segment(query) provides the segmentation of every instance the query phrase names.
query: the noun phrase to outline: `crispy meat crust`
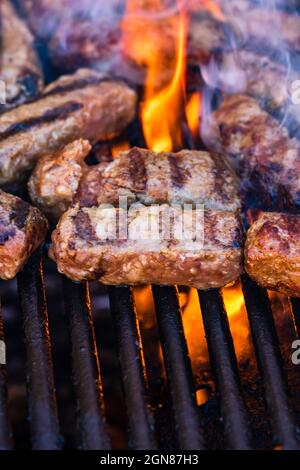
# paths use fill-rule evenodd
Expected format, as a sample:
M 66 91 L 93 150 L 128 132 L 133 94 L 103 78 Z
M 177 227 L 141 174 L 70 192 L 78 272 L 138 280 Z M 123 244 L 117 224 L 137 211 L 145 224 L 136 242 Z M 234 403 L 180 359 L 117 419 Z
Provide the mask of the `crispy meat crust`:
M 298 78 L 298 75 L 292 71 L 288 71 L 286 67 L 278 62 L 266 55 L 261 55 L 245 49 L 240 49 L 235 51 L 223 53 L 218 62 L 219 68 L 219 87 L 226 93 L 246 93 L 256 98 L 272 111 L 283 109 L 283 112 L 290 99 L 291 86 L 292 82 Z
M 47 87 L 41 97 L 32 103 L 25 104 L 0 116 L 0 184 L 9 183 L 20 180 L 26 172 L 32 169 L 38 159 L 62 148 L 76 137 L 89 139 L 93 143 L 99 140 L 111 139 L 122 131 L 134 117 L 136 108 L 136 93 L 122 82 L 108 80 L 98 73 L 85 69 L 81 69 L 74 75 L 62 77 Z
M 105 167 L 102 176 L 102 190 L 98 196 L 97 203 L 106 202 L 117 204 L 120 195 L 127 196 L 131 202 L 139 201 L 147 205 L 158 203 L 182 204 L 186 203 L 205 204 L 206 208 L 221 210 L 236 210 L 241 206 L 237 194 L 237 181 L 233 173 L 226 164 L 221 156 L 202 151 L 184 150 L 177 153 L 169 153 L 163 152 L 158 154 L 152 151 L 138 148 L 134 148 L 120 154 L 114 161 Z
M 252 225 L 247 234 L 247 238 L 245 248 L 245 268 L 249 275 L 261 286 L 268 289 L 278 291 L 293 297 L 300 297 L 300 216 L 298 215 L 279 213 L 262 213 L 257 221 Z
M 254 204 L 258 207 L 267 209 L 299 211 L 300 207 L 300 148 L 298 140 L 290 138 L 286 129 L 267 113 L 261 109 L 259 105 L 253 98 L 243 95 L 234 95 L 225 99 L 219 108 L 214 114 L 214 122 L 216 126 L 216 137 L 220 144 L 220 148 L 224 153 L 233 167 L 237 170 L 242 182 L 242 192 L 249 204 Z
M 50 53 L 54 63 L 61 70 L 72 71 L 79 67 L 88 66 L 101 70 L 109 71 L 114 74 L 126 73 L 133 81 L 143 79 L 144 75 L 138 71 L 138 64 L 135 64 L 136 57 L 130 54 L 130 50 L 123 49 L 122 38 L 122 25 L 119 17 L 103 17 L 97 18 L 77 19 L 75 18 L 64 20 L 55 32 L 49 44 Z M 207 62 L 214 50 L 221 48 L 226 39 L 223 23 L 215 19 L 210 15 L 201 10 L 191 15 L 188 33 L 188 64 L 197 64 Z M 140 35 L 139 29 L 143 28 L 146 41 L 151 42 L 159 40 L 149 20 L 149 26 L 145 28 L 146 17 L 137 17 L 126 20 L 126 27 L 131 29 L 133 35 L 135 28 Z M 175 41 L 173 29 L 164 24 L 163 30 L 165 54 L 171 56 L 174 52 L 174 45 Z M 163 82 L 169 80 L 170 72 L 166 70 L 157 78 Z M 129 61 L 126 66 L 124 62 L 124 55 Z M 117 64 L 122 70 L 116 70 Z
M 206 208 L 221 210 L 230 210 L 234 211 L 240 209 L 240 202 L 237 196 L 237 179 L 220 155 L 207 153 L 209 152 L 184 150 L 178 153 L 163 153 L 157 154 L 149 150 L 135 148 L 122 153 L 110 163 L 104 163 L 94 166 L 87 166 L 84 162 L 87 152 L 86 142 L 76 141 L 55 155 L 42 158 L 39 162 L 29 181 L 29 191 L 33 202 L 45 213 L 55 220 L 69 207 L 73 199 L 80 202 L 82 207 L 89 207 L 104 203 L 118 205 L 120 196 L 128 197 L 128 203 L 141 202 L 146 205 L 161 203 L 182 203 L 205 204 Z M 62 181 L 62 185 L 57 185 L 58 179 Z
M 63 215 L 52 235 L 52 244 L 49 255 L 56 261 L 59 271 L 75 281 L 98 280 L 106 284 L 118 285 L 123 284 L 140 285 L 153 283 L 167 285 L 180 284 L 203 289 L 221 287 L 238 278 L 242 271 L 242 249 L 243 237 L 239 216 L 232 212 L 206 210 L 204 217 L 204 244 L 201 249 L 197 241 L 179 240 L 174 236 L 178 221 L 169 205 L 160 205 L 157 214 L 152 214 L 152 222 L 160 226 L 162 234 L 166 228 L 163 216 L 169 216 L 172 236 L 153 240 L 147 239 L 147 228 L 142 237 L 135 239 L 133 233 L 140 227 L 148 227 L 148 217 L 153 208 L 147 207 L 131 209 L 128 216 L 128 238 L 124 240 L 119 237 L 112 239 L 115 232 L 115 221 L 121 220 L 125 213 L 122 209 L 97 207 L 87 208 L 73 207 Z M 195 219 L 195 209 L 186 216 L 185 223 L 191 225 Z
M 0 104 L 0 112 L 4 111 L 12 107 L 34 98 L 41 92 L 43 85 L 43 74 L 35 48 L 34 43 L 34 38 L 23 21 L 18 16 L 10 2 L 6 0 L 2 0 L 0 7 L 0 23 L 1 45 L 0 78 L 5 82 L 6 92 L 6 104 Z
M 241 44 L 248 43 L 263 47 L 267 44 L 271 47 L 283 47 L 283 44 L 296 51 L 300 51 L 300 20 L 299 16 L 294 14 L 273 8 L 264 7 L 263 2 L 261 7 L 252 5 L 251 2 L 231 1 L 224 0 L 222 2 L 222 10 L 228 23 L 231 27 Z
M 43 213 L 53 220 L 58 220 L 62 213 L 66 211 L 71 204 L 78 189 L 80 180 L 86 167 L 84 160 L 92 148 L 87 140 L 79 139 L 69 144 L 60 151 L 53 155 L 48 155 L 39 160 L 28 182 L 28 187 L 30 196 L 35 205 L 41 209 Z
M 41 244 L 44 240 L 46 235 L 48 226 L 46 218 L 40 212 L 40 211 L 17 197 L 6 193 L 0 190 L 0 278 L 5 280 L 13 278 L 22 268 L 30 256 Z

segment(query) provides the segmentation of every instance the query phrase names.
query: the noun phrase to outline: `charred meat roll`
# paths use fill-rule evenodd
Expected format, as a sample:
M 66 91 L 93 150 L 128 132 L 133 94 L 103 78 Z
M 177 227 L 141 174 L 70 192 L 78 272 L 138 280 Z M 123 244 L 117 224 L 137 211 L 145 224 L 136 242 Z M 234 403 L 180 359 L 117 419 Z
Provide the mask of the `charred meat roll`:
M 247 234 L 247 238 L 245 248 L 245 268 L 249 275 L 261 286 L 268 289 L 278 291 L 293 297 L 300 297 L 300 216 L 295 214 L 271 213 L 261 213 L 257 221 L 254 222 Z
M 297 72 L 288 71 L 284 65 L 277 62 L 267 55 L 261 55 L 245 49 L 241 49 L 235 51 L 227 52 L 218 57 L 217 63 L 218 67 L 216 74 L 218 78 L 218 85 L 225 94 L 245 93 L 259 99 L 259 101 L 273 111 L 285 108 L 290 99 L 292 88 L 292 82 L 298 78 Z
M 213 73 L 210 79 L 215 81 L 217 87 L 221 90 L 224 95 L 239 93 L 243 93 L 248 94 L 258 100 L 263 108 L 274 115 L 277 119 L 282 121 L 284 126 L 288 128 L 290 133 L 299 137 L 300 135 L 299 128 L 300 120 L 299 105 L 294 102 L 298 97 L 298 91 L 295 87 L 299 78 L 297 72 L 290 70 L 284 65 L 263 54 L 261 55 L 245 49 L 239 49 L 235 51 L 219 54 L 214 67 L 212 67 Z
M 134 205 L 129 211 L 105 206 L 82 208 L 78 205 L 64 213 L 52 235 L 52 243 L 49 255 L 56 261 L 59 271 L 75 281 L 96 280 L 113 285 L 127 284 L 131 285 L 156 284 L 168 285 L 179 284 L 204 289 L 223 286 L 237 278 L 242 273 L 242 251 L 243 237 L 239 216 L 232 212 L 207 210 L 203 212 L 195 209 L 186 211 L 182 220 L 181 208 L 164 205 L 150 207 Z M 186 227 L 182 238 L 180 228 Z M 195 231 L 187 231 L 191 226 Z
M 136 93 L 122 82 L 109 80 L 96 72 L 81 68 L 75 75 L 62 77 L 47 87 L 42 96 L 32 103 L 27 103 L 0 116 L 0 185 L 21 180 L 25 173 L 32 169 L 39 158 L 50 153 L 55 152 L 70 142 L 74 140 L 74 136 L 88 139 L 93 143 L 99 140 L 109 139 L 120 133 L 134 117 L 136 106 Z
M 231 165 L 235 168 L 241 179 L 241 193 L 248 204 L 256 207 L 265 209 L 299 211 L 300 207 L 300 146 L 298 140 L 290 138 L 287 130 L 259 106 L 258 102 L 252 98 L 244 95 L 234 95 L 225 99 L 213 117 L 216 133 L 214 141 L 218 141 L 220 145 L 217 150 L 224 152 Z
M 186 150 L 176 153 L 156 153 L 152 151 L 138 148 L 123 152 L 111 162 L 90 167 L 85 164 L 84 160 L 89 150 L 88 142 L 80 141 L 75 141 L 56 155 L 42 158 L 38 163 L 29 181 L 29 190 L 32 201 L 45 213 L 53 219 L 57 219 L 74 200 L 79 201 L 82 206 L 93 206 L 102 203 L 118 204 L 120 196 L 127 197 L 129 203 L 140 202 L 146 205 L 158 203 L 183 203 L 204 204 L 206 208 L 218 210 L 239 210 L 240 202 L 237 196 L 238 181 L 221 156 L 202 151 L 194 151 Z
M 34 38 L 23 21 L 17 14 L 11 3 L 7 0 L 2 0 L 0 7 L 0 35 L 1 39 L 0 50 L 1 54 L 0 65 L 0 79 L 5 83 L 5 104 L 0 104 L 0 112 L 34 98 L 41 92 L 43 85 L 43 75 L 34 44 Z
M 30 256 L 41 244 L 44 240 L 46 235 L 48 226 L 46 218 L 40 212 L 40 211 L 17 197 L 6 193 L 0 190 L 0 278 L 5 280 L 13 278 L 22 268 Z
M 239 41 L 239 44 L 249 44 L 262 47 L 276 48 L 285 46 L 295 51 L 299 51 L 300 45 L 300 16 L 280 9 L 272 8 L 265 6 L 256 6 L 252 3 L 238 0 L 231 1 L 223 0 L 221 4 L 222 11 L 226 20 L 234 32 L 236 37 Z
M 28 182 L 28 187 L 30 196 L 35 205 L 41 209 L 43 213 L 52 220 L 58 220 L 61 215 L 67 210 L 73 201 L 74 196 L 77 192 L 79 184 L 85 170 L 89 168 L 84 162 L 92 147 L 87 140 L 79 139 L 69 144 L 55 154 L 48 155 L 39 160 Z
M 24 12 L 33 31 L 39 38 L 47 40 L 51 38 L 60 24 L 66 24 L 66 29 L 69 20 L 81 18 L 82 19 L 99 17 L 97 16 L 101 15 L 105 17 L 120 13 L 124 8 L 126 0 L 51 0 L 18 0 Z

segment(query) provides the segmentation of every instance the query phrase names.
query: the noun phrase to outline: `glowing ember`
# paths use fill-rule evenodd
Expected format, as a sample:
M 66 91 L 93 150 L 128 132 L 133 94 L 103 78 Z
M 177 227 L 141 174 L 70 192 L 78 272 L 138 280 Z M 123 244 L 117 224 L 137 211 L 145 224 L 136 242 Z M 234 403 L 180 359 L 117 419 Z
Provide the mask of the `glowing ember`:
M 188 126 L 192 134 L 196 137 L 199 135 L 199 122 L 201 114 L 201 95 L 196 92 L 191 95 L 186 105 L 186 115 Z
M 126 141 L 122 141 L 113 145 L 112 152 L 112 156 L 115 158 L 120 152 L 128 150 L 130 147 L 129 143 Z
M 146 68 L 146 79 L 144 95 L 141 107 L 141 113 L 144 135 L 148 147 L 156 151 L 169 151 L 182 148 L 181 131 L 181 124 L 184 105 L 186 52 L 187 18 L 183 10 L 175 11 L 169 16 L 156 18 L 155 15 L 147 18 L 146 13 L 160 12 L 163 8 L 163 1 L 151 0 L 143 5 L 145 14 L 144 18 L 133 14 L 138 11 L 141 3 L 139 0 L 129 0 L 127 8 L 128 19 L 123 21 L 124 46 L 127 53 L 138 63 Z

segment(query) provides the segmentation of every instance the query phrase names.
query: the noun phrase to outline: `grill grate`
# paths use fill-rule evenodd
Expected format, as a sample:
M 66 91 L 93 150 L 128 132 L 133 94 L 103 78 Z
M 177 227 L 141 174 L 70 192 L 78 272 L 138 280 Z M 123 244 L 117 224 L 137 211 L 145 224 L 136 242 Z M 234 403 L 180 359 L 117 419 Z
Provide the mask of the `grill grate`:
M 26 352 L 30 430 L 33 449 L 58 449 L 64 447 L 58 424 L 51 358 L 51 349 L 40 253 L 36 253 L 18 277 L 18 287 L 23 320 Z M 110 445 L 105 426 L 101 379 L 88 288 L 86 284 L 75 284 L 63 278 L 66 313 L 68 318 L 74 386 L 77 403 L 78 448 L 86 449 L 109 449 Z M 195 386 L 182 324 L 181 312 L 176 287 L 153 286 L 152 288 L 175 426 L 176 442 L 173 446 L 177 449 L 200 449 L 204 447 L 205 428 L 200 421 L 195 399 Z M 124 286 L 108 288 L 110 304 L 115 331 L 129 427 L 129 446 L 134 449 L 153 449 L 157 447 L 154 413 L 149 404 L 147 378 L 138 321 L 131 289 Z M 233 449 L 251 448 L 250 429 L 247 410 L 241 390 L 238 368 L 226 312 L 221 292 L 215 289 L 199 293 L 199 297 L 212 368 L 220 401 L 221 413 L 224 420 L 224 434 L 227 447 Z M 286 449 L 298 448 L 296 428 L 288 403 L 288 397 L 278 340 L 267 294 L 247 277 L 243 275 L 242 284 L 258 363 L 264 386 L 266 403 L 270 414 L 274 441 Z M 5 366 L 1 366 L 0 418 L 1 422 L 0 445 L 3 449 L 12 448 L 6 405 Z
M 225 432 L 229 445 L 231 449 L 248 449 L 250 446 L 247 425 L 247 418 L 245 408 L 245 404 L 242 396 L 237 364 L 234 348 L 227 317 L 221 292 L 215 289 L 205 292 L 199 292 L 199 296 L 201 308 L 211 362 L 215 377 L 217 389 L 220 397 L 222 415 L 224 416 Z

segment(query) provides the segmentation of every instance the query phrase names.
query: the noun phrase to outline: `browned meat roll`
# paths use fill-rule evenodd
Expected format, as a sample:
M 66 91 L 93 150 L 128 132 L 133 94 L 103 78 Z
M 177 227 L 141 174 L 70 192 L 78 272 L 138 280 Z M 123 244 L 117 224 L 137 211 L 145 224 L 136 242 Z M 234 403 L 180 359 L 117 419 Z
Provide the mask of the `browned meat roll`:
M 261 286 L 268 289 L 278 291 L 293 297 L 300 297 L 300 215 L 271 212 L 272 213 L 261 213 L 257 221 L 255 221 L 247 233 L 247 237 L 245 249 L 245 268 L 249 275 Z
M 99 140 L 109 139 L 120 133 L 134 117 L 136 106 L 136 95 L 134 91 L 121 82 L 110 80 L 93 71 L 82 69 L 73 75 L 62 77 L 47 87 L 41 97 L 35 101 L 18 107 L 0 116 L 0 185 L 20 180 L 24 174 L 33 168 L 37 160 L 43 156 L 58 150 L 76 138 L 87 138 L 93 143 Z
M 23 21 L 18 16 L 12 4 L 7 0 L 2 0 L 0 7 L 0 35 L 1 39 L 0 50 L 1 54 L 0 67 L 0 78 L 5 84 L 6 104 L 0 104 L 0 112 L 34 98 L 41 92 L 43 85 L 43 75 L 34 44 L 34 38 Z
M 41 214 L 39 210 L 31 206 L 18 197 L 6 193 L 0 190 L 0 278 L 5 280 L 13 278 L 22 268 L 30 256 L 41 244 L 44 240 L 46 235 L 48 226 L 46 218 Z
M 90 206 L 97 205 L 103 202 L 118 205 L 120 196 L 128 197 L 128 203 L 139 202 L 148 205 L 158 203 L 202 203 L 207 208 L 219 210 L 239 210 L 240 202 L 237 196 L 237 179 L 220 155 L 212 154 L 202 151 L 194 151 L 186 150 L 176 153 L 156 153 L 152 151 L 138 148 L 123 152 L 111 162 L 90 167 L 85 164 L 84 160 L 90 148 L 88 142 L 76 141 L 54 156 L 45 157 L 39 161 L 29 181 L 29 191 L 33 202 L 44 212 L 53 219 L 57 219 L 75 199 L 80 202 L 81 206 Z
M 212 142 L 220 142 L 219 150 L 223 152 L 232 166 L 236 169 L 241 179 L 241 191 L 248 203 L 257 207 L 266 209 L 299 211 L 300 207 L 300 145 L 298 140 L 290 138 L 287 129 L 279 125 L 278 121 L 270 116 L 267 112 L 263 111 L 256 100 L 244 95 L 233 95 L 225 99 L 213 116 L 216 127 L 216 135 Z
M 52 235 L 52 244 L 49 255 L 56 261 L 59 271 L 75 281 L 98 280 L 106 284 L 118 285 L 122 284 L 139 285 L 155 283 L 165 285 L 179 284 L 204 289 L 215 287 L 221 287 L 238 278 L 242 271 L 242 251 L 243 237 L 239 216 L 233 212 L 205 210 L 203 218 L 197 210 L 188 210 L 184 217 L 184 227 L 195 227 L 199 240 L 195 235 L 181 238 L 179 233 L 181 210 L 165 204 L 155 207 L 132 207 L 127 214 L 126 210 L 103 206 L 88 208 L 73 207 L 64 213 Z M 127 221 L 123 223 L 125 215 L 129 215 Z

